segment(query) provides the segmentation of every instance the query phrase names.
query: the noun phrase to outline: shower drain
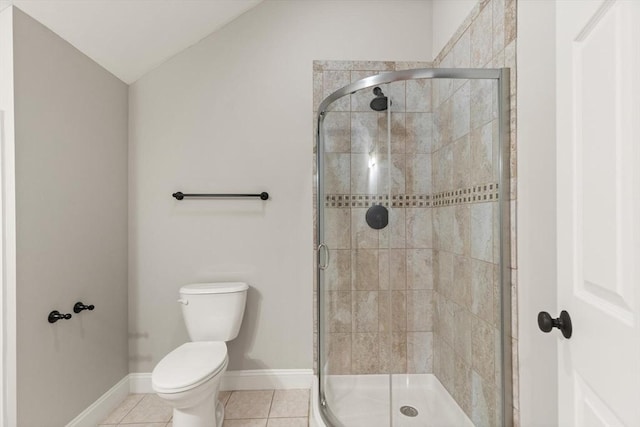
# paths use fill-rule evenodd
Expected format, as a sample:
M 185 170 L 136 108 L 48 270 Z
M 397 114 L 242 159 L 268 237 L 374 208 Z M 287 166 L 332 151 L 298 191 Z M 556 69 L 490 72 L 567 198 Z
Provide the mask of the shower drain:
M 411 406 L 403 406 L 400 408 L 400 412 L 404 415 L 410 417 L 416 417 L 418 414 L 418 410 Z

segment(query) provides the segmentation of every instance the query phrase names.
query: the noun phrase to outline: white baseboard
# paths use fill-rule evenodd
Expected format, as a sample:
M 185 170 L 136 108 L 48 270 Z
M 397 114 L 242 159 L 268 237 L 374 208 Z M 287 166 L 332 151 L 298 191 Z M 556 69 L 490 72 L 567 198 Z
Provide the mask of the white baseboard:
M 152 386 L 151 373 L 130 373 L 129 376 L 130 393 L 135 394 L 150 394 L 154 393 Z
M 226 371 L 222 379 L 221 386 L 221 390 L 247 390 L 311 388 L 314 375 L 311 369 L 302 369 L 298 370 L 294 369 L 256 370 Z M 151 373 L 133 373 L 129 375 L 130 381 L 130 393 L 154 393 L 151 382 Z
M 98 399 L 81 413 L 66 425 L 66 427 L 94 427 L 107 418 L 112 411 L 121 404 L 123 400 L 127 397 L 130 392 L 129 375 L 125 377 L 105 393 Z
M 221 390 L 250 390 L 273 389 L 307 389 L 311 388 L 313 380 L 313 371 L 310 369 L 303 369 L 297 370 L 293 369 L 291 370 L 255 370 L 233 371 L 227 371 L 222 379 Z

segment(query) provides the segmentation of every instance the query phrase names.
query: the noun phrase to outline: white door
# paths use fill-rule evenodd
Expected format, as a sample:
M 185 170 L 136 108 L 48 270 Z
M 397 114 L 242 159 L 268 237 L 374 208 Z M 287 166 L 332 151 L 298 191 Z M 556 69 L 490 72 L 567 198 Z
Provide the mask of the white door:
M 573 322 L 573 336 L 567 340 L 554 330 L 559 340 L 559 426 L 640 426 L 640 0 L 558 0 L 556 8 L 557 88 L 558 310 L 568 310 Z

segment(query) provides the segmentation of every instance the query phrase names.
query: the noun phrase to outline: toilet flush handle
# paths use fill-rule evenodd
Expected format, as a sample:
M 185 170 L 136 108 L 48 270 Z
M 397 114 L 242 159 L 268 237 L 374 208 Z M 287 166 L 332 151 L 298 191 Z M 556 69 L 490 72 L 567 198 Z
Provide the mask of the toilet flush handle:
M 177 300 L 177 302 L 182 304 L 184 305 L 188 305 L 188 300 L 180 298 L 180 299 Z

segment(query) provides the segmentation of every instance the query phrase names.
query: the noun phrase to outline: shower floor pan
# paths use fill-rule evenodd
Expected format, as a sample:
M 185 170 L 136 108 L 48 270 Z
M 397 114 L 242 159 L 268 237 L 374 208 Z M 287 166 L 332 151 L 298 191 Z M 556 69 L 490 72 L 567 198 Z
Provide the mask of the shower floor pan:
M 393 390 L 392 405 L 389 405 L 389 375 L 333 375 L 326 378 L 327 402 L 333 413 L 346 427 L 378 427 L 389 426 L 389 410 L 391 406 L 393 418 L 392 427 L 473 427 L 474 425 L 434 375 L 430 374 L 392 374 Z M 417 415 L 413 417 L 402 414 L 400 408 L 407 406 L 417 409 Z M 315 413 L 312 422 L 312 427 L 326 427 Z M 313 400 L 313 412 L 317 412 L 317 399 Z M 413 413 L 411 410 L 404 412 Z

